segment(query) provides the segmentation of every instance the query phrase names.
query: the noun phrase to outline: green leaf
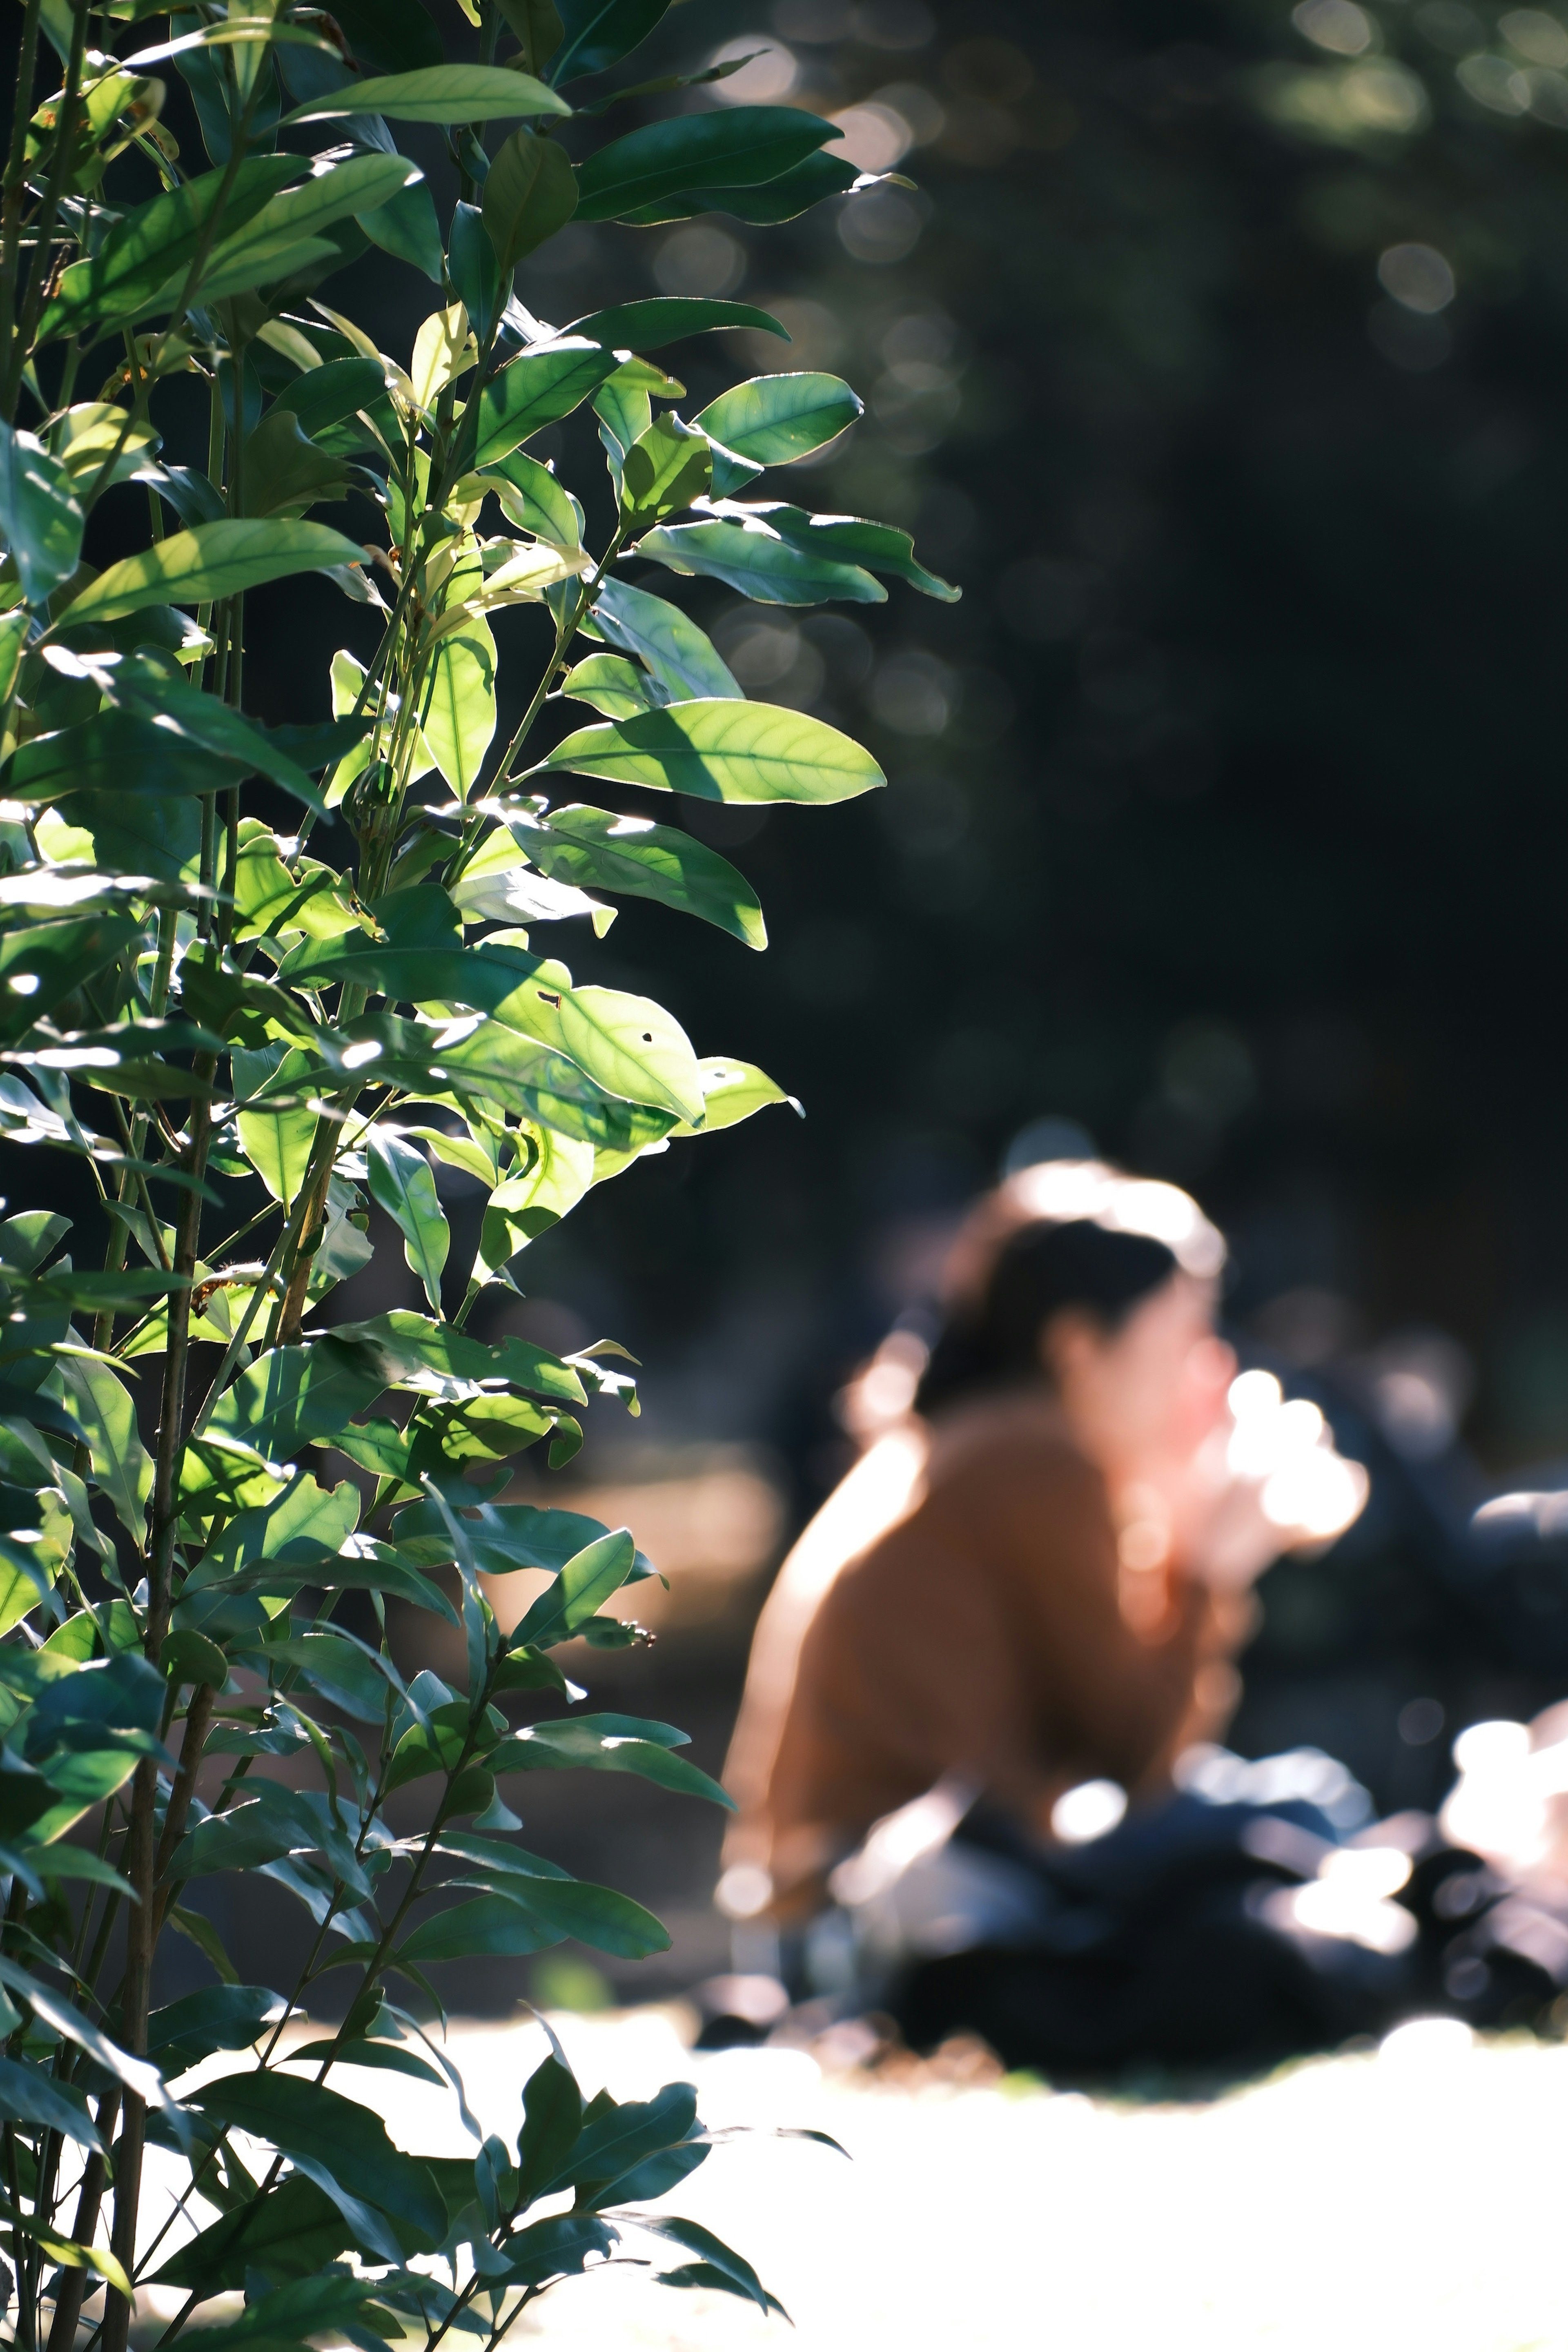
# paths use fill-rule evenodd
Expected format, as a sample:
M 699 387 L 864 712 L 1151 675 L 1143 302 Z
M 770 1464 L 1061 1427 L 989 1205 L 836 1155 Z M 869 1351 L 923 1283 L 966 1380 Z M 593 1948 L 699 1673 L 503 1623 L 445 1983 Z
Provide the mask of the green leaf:
M 408 1144 L 373 1129 L 365 1140 L 371 1194 L 404 1234 L 406 1263 L 419 1277 L 434 1313 L 440 1315 L 440 1277 L 450 1245 L 449 1227 L 437 1195 L 433 1176 L 426 1157 Z
M 0 2055 L 0 2109 L 9 2119 L 49 2128 L 85 2147 L 104 2153 L 103 2142 L 91 2119 L 82 2092 L 57 2082 L 41 2066 Z
M 64 1360 L 60 1368 L 70 1390 L 77 1414 L 89 1445 L 93 1480 L 108 1496 L 121 1522 L 139 1547 L 146 1540 L 146 1509 L 153 1488 L 153 1464 L 138 1433 L 134 1403 L 126 1387 L 109 1365 L 82 1357 Z
M 551 1921 L 511 1902 L 507 1896 L 491 1895 L 468 1901 L 424 1920 L 399 1945 L 395 1958 L 419 1965 L 477 1957 L 516 1957 L 532 1953 L 563 1940 L 573 1930 L 557 1928 Z
M 552 2054 L 531 2074 L 523 2089 L 524 2123 L 519 2137 L 519 2204 L 522 2210 L 537 2200 L 549 2183 L 561 2178 L 582 2130 L 584 2105 L 580 2089 L 563 2058 Z
M 670 698 L 650 675 L 626 659 L 607 655 L 595 655 L 576 665 L 562 680 L 562 693 L 568 698 L 584 701 L 605 718 L 627 718 L 644 710 L 663 708 Z
M 760 703 L 705 699 L 682 702 L 630 719 L 588 728 L 571 735 L 528 774 L 541 776 L 563 771 L 723 802 L 826 803 L 849 798 L 885 782 L 885 775 L 869 754 L 847 737 L 809 715 Z
M 804 110 L 785 107 L 740 106 L 706 113 L 680 115 L 644 126 L 603 147 L 578 168 L 578 217 L 584 221 L 610 220 L 645 207 L 678 192 L 757 184 L 775 179 L 841 133 L 836 125 Z
M 622 581 L 608 578 L 602 583 L 594 609 L 594 619 L 606 641 L 639 656 L 672 701 L 703 698 L 743 698 L 742 689 L 705 634 L 675 605 Z
M 428 697 L 420 722 L 426 743 L 439 771 L 459 799 L 466 799 L 479 775 L 495 730 L 497 655 L 493 635 L 483 615 L 475 615 L 438 643 L 432 661 Z
M 302 2175 L 291 2175 L 266 2195 L 249 2200 L 216 2220 L 167 2260 L 154 2275 L 157 2284 L 200 2291 L 204 2296 L 243 2287 L 247 2269 L 270 2276 L 310 2275 L 323 2269 L 353 2242 L 348 2227 L 331 2199 Z
M 575 410 L 621 363 L 615 351 L 574 338 L 536 346 L 510 362 L 487 383 L 478 401 L 477 435 L 472 461 L 475 467 L 491 467 L 536 432 Z
M 567 1055 L 607 1094 L 671 1110 L 680 1117 L 700 1118 L 700 1086 L 689 1041 L 671 1015 L 649 1000 L 595 986 L 573 987 L 569 972 L 561 964 L 546 963 L 495 1009 L 498 1022 Z
M 284 2013 L 284 2001 L 269 1988 L 238 1984 L 205 1987 L 153 2011 L 148 2021 L 147 2053 L 166 2074 L 177 2074 L 218 2051 L 244 2050 L 252 2047 L 266 2027 L 277 2023 Z
M 325 2271 L 264 2292 L 249 2303 L 239 2318 L 196 2331 L 195 2340 L 205 2352 L 299 2352 L 312 2337 L 346 2337 L 362 2345 L 383 2332 L 388 2324 L 384 2315 L 380 2331 L 367 2325 L 377 2282 L 334 2271 Z M 381 2245 L 361 2248 L 395 2262 L 401 2252 L 395 2236 L 384 2229 L 377 2231 Z M 353 2201 L 341 2189 L 336 2200 L 347 2218 Z
M 957 602 L 962 591 L 928 571 L 914 559 L 911 535 L 889 525 L 856 517 L 814 514 L 797 507 L 780 503 L 761 503 L 733 509 L 738 513 L 759 519 L 795 547 L 815 556 L 824 551 L 836 559 L 858 563 L 872 571 L 889 572 L 942 602 Z
M 329 1492 L 307 1473 L 300 1471 L 281 1493 L 266 1505 L 237 1513 L 210 1544 L 192 1581 L 200 1585 L 232 1577 L 256 1559 L 278 1568 L 310 1568 L 336 1555 L 357 1524 L 359 1498 L 353 1483 L 345 1479 Z
M 869 572 L 852 562 L 836 560 L 829 552 L 798 548 L 764 522 L 749 515 L 742 520 L 718 520 L 658 528 L 643 535 L 635 552 L 684 574 L 716 578 L 752 601 L 801 607 L 832 600 L 868 604 L 886 601 L 886 591 Z
M 491 1346 L 451 1326 L 408 1310 L 396 1309 L 374 1318 L 337 1327 L 337 1337 L 375 1351 L 387 1385 L 405 1386 L 430 1395 L 452 1394 L 450 1384 L 505 1381 L 558 1402 L 579 1405 L 587 1402 L 582 1381 L 570 1365 L 513 1335 Z
M 510 1637 L 511 1646 L 530 1645 L 543 1649 L 572 1638 L 626 1582 L 636 1562 L 636 1545 L 629 1529 L 623 1528 L 595 1540 L 564 1564 L 552 1586 L 535 1601 Z
M 591 2214 L 570 2212 L 545 2219 L 512 2234 L 505 2242 L 505 2279 L 511 2284 L 539 2286 L 547 2281 L 583 2273 L 591 2254 L 607 2254 L 617 2238 L 615 2230 Z
M 238 166 L 227 193 L 224 194 L 225 172 L 216 170 L 147 202 L 111 226 L 97 252 L 68 267 L 43 313 L 37 334 L 41 343 L 109 320 L 130 319 L 160 304 L 172 307 L 216 203 L 223 196 L 223 221 L 231 234 L 263 208 L 279 191 L 303 175 L 308 159 L 287 154 L 249 158 Z
M 802 1116 L 801 1106 L 757 1066 L 735 1060 L 715 1058 L 700 1064 L 705 1097 L 704 1133 L 716 1132 L 744 1120 L 763 1108 L 775 1104 L 787 1104 Z
M 684 425 L 674 414 L 667 414 L 643 430 L 626 452 L 622 473 L 620 503 L 623 520 L 633 528 L 656 521 L 688 506 L 709 490 L 711 473 L 711 457 L 707 436 Z
M 336 2092 L 278 2072 L 251 2069 L 205 2084 L 190 2102 L 207 2118 L 265 2140 L 298 2164 L 321 2168 L 340 2188 L 344 2182 L 383 2211 L 404 2221 L 435 2244 L 445 2234 L 445 2210 L 430 2173 L 418 2159 L 404 2155 L 391 2141 L 378 2115 Z
M 637 2215 L 636 2225 L 649 2234 L 662 2238 L 697 2255 L 701 2264 L 731 2288 L 752 2301 L 764 2314 L 774 2312 L 788 2320 L 783 2306 L 763 2285 L 752 2265 L 703 2226 L 671 2215 L 646 2216 Z
M 550 59 L 549 79 L 555 85 L 604 71 L 642 43 L 663 16 L 671 0 L 560 0 L 560 16 L 563 29 L 562 45 Z
M 288 1462 L 307 1442 L 330 1438 L 373 1402 L 384 1385 L 380 1367 L 353 1347 L 325 1334 L 306 1345 L 280 1348 L 263 1354 L 220 1398 L 207 1424 L 207 1433 L 239 1443 L 268 1461 Z
M 543 83 L 506 68 L 464 64 L 444 64 L 352 83 L 295 109 L 282 119 L 280 127 L 358 114 L 376 114 L 390 120 L 451 124 L 521 116 L 568 115 L 572 109 Z
M 849 159 L 819 152 L 763 184 L 708 185 L 706 182 L 686 187 L 621 216 L 631 226 L 657 226 L 708 212 L 720 212 L 751 225 L 776 225 L 794 219 L 818 202 L 855 188 L 865 177 Z
M 102 915 L 79 919 L 28 922 L 25 928 L 0 935 L 0 1045 L 18 1038 L 129 948 L 141 935 L 141 928 L 132 917 Z
M 126 794 L 122 791 L 71 793 L 40 814 L 34 833 L 46 856 L 57 863 L 75 863 L 103 873 L 146 876 L 159 880 L 196 879 L 200 845 L 201 815 L 198 805 L 188 796 L 174 798 Z
M 545 1130 L 541 1134 L 532 1165 L 524 1172 L 493 1190 L 482 1221 L 480 1244 L 474 1267 L 474 1279 L 486 1283 L 533 1240 L 561 1220 L 590 1189 L 594 1180 L 594 1150 L 591 1144 Z
M 487 1767 L 498 1776 L 510 1771 L 582 1769 L 637 1774 L 676 1792 L 703 1797 L 732 1811 L 734 1804 L 719 1784 L 684 1759 L 672 1753 L 667 1740 L 685 1744 L 685 1735 L 670 1733 L 668 1727 L 617 1715 L 577 1717 L 532 1725 L 506 1739 L 486 1756 Z
M 304 434 L 296 416 L 287 410 L 274 408 L 246 443 L 244 504 L 246 514 L 262 516 L 281 513 L 300 513 L 318 501 L 337 501 L 345 496 L 352 478 L 342 460 L 320 448 Z
M 421 177 L 372 209 L 355 214 L 355 220 L 374 245 L 413 266 L 438 286 L 442 283 L 444 256 L 438 222 L 429 184 Z
M 5 789 L 11 797 L 37 805 L 78 796 L 84 790 L 97 799 L 118 793 L 122 800 L 141 794 L 161 802 L 171 791 L 189 794 L 213 791 L 215 783 L 238 783 L 241 772 L 221 762 L 216 772 L 213 752 L 175 726 L 161 730 L 154 719 L 133 711 L 109 708 L 79 726 L 33 738 L 17 751 L 5 774 Z
M 757 950 L 766 948 L 766 931 L 759 901 L 743 877 L 718 853 L 687 833 L 638 818 L 574 804 L 536 819 L 521 811 L 505 813 L 509 827 L 531 861 L 547 876 L 579 885 L 651 899 L 706 919 Z
M 79 562 L 85 518 L 74 494 L 70 474 L 32 434 L 0 424 L 0 536 L 13 557 L 26 603 L 38 606 L 74 572 Z
M 557 1572 L 590 1544 L 608 1533 L 600 1523 L 583 1514 L 527 1505 L 486 1505 L 464 1507 L 459 1524 L 479 1573 L 500 1578 L 527 1568 Z M 410 1505 L 396 1515 L 395 1532 L 399 1546 L 427 1565 L 441 1565 L 456 1559 L 451 1533 L 437 1504 L 428 1500 Z M 655 1574 L 652 1565 L 638 1552 L 629 1581 Z
M 380 362 L 358 355 L 329 362 L 302 374 L 278 395 L 272 413 L 287 412 L 294 414 L 303 432 L 313 439 L 363 410 L 374 409 L 384 398 L 385 373 Z
M 421 1963 L 488 1952 L 529 1952 L 571 1937 L 622 1958 L 643 1958 L 669 1948 L 669 1937 L 660 1923 L 640 1905 L 613 1890 L 564 1876 L 524 1874 L 485 1862 L 471 1864 L 468 1885 L 489 1877 L 494 1891 L 425 1921 L 401 1948 L 400 1956 Z
M 317 1116 L 304 1103 L 282 1108 L 260 1108 L 240 1112 L 237 1123 L 244 1154 L 271 1196 L 288 1209 L 291 1208 L 306 1175 L 318 1123 Z M 256 1089 L 289 1055 L 287 1045 L 272 1045 L 251 1053 L 237 1051 L 233 1054 L 235 1093 L 242 1099 Z
M 569 2169 L 553 2177 L 542 2193 L 550 2193 L 570 2184 L 596 2186 L 618 2181 L 648 2158 L 680 2145 L 693 2132 L 696 2114 L 696 2091 L 690 2084 L 667 2084 L 651 2100 L 619 2103 L 607 2099 L 595 2102 L 569 2158 Z
M 421 178 L 417 166 L 401 155 L 374 152 L 352 154 L 301 184 L 276 194 L 241 229 L 221 240 L 209 257 L 202 280 L 202 299 L 212 300 L 282 272 L 267 261 L 269 255 L 316 236 L 334 223 L 360 212 L 372 212 Z
M 804 372 L 759 377 L 734 386 L 707 405 L 694 421 L 703 432 L 728 450 L 763 466 L 786 465 L 832 441 L 863 413 L 863 403 L 843 380 L 826 373 Z
M 68 606 L 65 620 L 70 626 L 112 619 L 153 604 L 211 602 L 289 575 L 363 561 L 361 547 L 324 525 L 305 521 L 271 519 L 220 520 L 177 533 L 108 568 Z
M 605 446 L 618 496 L 625 454 L 637 437 L 652 425 L 652 406 L 647 389 L 641 380 L 641 362 L 626 362 L 598 391 L 592 404 L 601 425 L 600 438 Z
M 521 127 L 512 132 L 491 160 L 482 192 L 482 221 L 496 255 L 503 282 L 509 281 L 519 262 L 563 227 L 576 209 L 577 184 L 570 162 L 558 142 Z
M 771 333 L 790 341 L 786 329 L 769 313 L 751 305 L 715 299 L 674 296 L 646 298 L 592 313 L 563 329 L 562 333 L 637 352 L 654 350 L 691 334 L 723 329 L 745 329 Z

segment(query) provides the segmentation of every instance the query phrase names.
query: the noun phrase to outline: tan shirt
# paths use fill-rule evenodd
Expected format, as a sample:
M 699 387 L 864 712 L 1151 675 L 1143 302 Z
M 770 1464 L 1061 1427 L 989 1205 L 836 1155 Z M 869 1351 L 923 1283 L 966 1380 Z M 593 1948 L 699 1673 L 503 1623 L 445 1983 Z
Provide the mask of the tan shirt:
M 822 1876 L 878 1820 L 955 1773 L 1044 1834 L 1056 1797 L 1082 1780 L 1106 1776 L 1136 1791 L 1160 1785 L 1180 1747 L 1213 1729 L 1234 1698 L 1235 1678 L 1222 1664 L 1245 1631 L 1246 1611 L 1215 1604 L 1205 1588 L 1171 1571 L 1152 1610 L 1145 1583 L 1134 1629 L 1121 1605 L 1116 1535 L 1103 1479 L 1071 1444 L 1058 1410 L 1045 1394 L 1022 1393 L 957 1410 L 930 1429 L 914 1423 L 878 1442 L 824 1507 L 784 1565 L 759 1626 L 725 1780 L 741 1809 L 725 1855 L 770 1873 L 775 1911 L 808 1909 L 818 1898 Z

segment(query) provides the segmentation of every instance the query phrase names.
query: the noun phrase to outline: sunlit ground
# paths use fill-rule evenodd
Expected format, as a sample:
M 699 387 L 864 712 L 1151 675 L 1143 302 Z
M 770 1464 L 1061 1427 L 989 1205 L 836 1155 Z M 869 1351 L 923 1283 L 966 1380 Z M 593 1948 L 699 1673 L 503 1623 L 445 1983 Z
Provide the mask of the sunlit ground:
M 726 2297 L 661 2289 L 633 2267 L 565 2283 L 535 2306 L 510 2341 L 646 2352 L 651 2347 L 761 2347 L 765 2327 L 810 2352 L 982 2352 L 1039 2346 L 1068 2352 L 1568 2352 L 1568 2267 L 1562 2250 L 1568 2170 L 1568 2050 L 1510 2041 L 1472 2044 L 1465 2028 L 1439 2023 L 1405 2028 L 1378 2053 L 1310 2063 L 1205 2105 L 1135 2105 L 1032 2090 L 930 2082 L 893 2088 L 860 2073 L 825 2073 L 803 2052 L 764 2051 L 692 2056 L 668 2011 L 555 2021 L 584 2086 L 643 2097 L 667 2079 L 696 2079 L 706 2122 L 818 2126 L 842 2141 L 852 2163 L 810 2144 L 758 2137 L 721 2147 L 668 2203 L 746 2252 L 795 2321 L 796 2334 Z M 544 2047 L 537 2026 L 454 2028 L 452 2046 L 484 2126 L 516 2135 L 521 2084 Z M 345 2069 L 341 2087 L 381 2108 L 402 2146 L 460 2150 L 437 2094 L 401 2078 Z

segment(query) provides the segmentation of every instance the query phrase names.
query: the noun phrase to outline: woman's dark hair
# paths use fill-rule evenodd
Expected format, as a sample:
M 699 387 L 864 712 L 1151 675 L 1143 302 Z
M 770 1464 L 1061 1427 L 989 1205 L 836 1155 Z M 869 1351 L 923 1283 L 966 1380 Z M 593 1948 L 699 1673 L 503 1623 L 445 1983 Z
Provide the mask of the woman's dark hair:
M 1042 1327 L 1064 1308 L 1084 1311 L 1111 1331 L 1177 1270 L 1178 1258 L 1163 1242 L 1141 1234 L 1110 1229 L 1089 1219 L 1019 1221 L 1005 1193 L 989 1196 L 962 1233 L 950 1267 L 946 1311 L 914 1399 L 916 1412 L 926 1415 L 974 1392 L 1047 1377 L 1038 1349 Z

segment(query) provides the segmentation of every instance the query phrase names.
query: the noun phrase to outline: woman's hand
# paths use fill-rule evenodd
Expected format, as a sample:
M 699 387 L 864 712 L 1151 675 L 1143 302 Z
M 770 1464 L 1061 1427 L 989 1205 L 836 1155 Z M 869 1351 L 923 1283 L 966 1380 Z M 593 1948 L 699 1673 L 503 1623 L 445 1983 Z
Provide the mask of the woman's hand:
M 1186 1572 L 1220 1589 L 1243 1590 L 1281 1552 L 1328 1543 L 1342 1533 L 1360 1514 L 1368 1494 L 1368 1475 L 1360 1464 L 1339 1455 L 1321 1411 L 1307 1400 L 1284 1401 L 1279 1382 L 1266 1372 L 1249 1372 L 1231 1382 L 1222 1419 L 1193 1454 L 1173 1496 L 1172 1555 Z

